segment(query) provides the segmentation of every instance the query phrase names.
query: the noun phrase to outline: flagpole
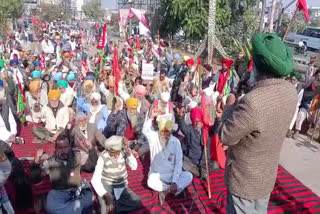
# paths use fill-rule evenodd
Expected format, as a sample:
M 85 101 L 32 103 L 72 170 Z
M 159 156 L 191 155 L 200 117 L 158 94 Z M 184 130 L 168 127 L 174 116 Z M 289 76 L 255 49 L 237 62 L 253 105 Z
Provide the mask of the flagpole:
M 298 8 L 296 8 L 296 9 L 293 16 L 290 21 L 286 30 L 285 34 L 283 38 L 283 41 L 285 41 L 291 27 L 295 20 L 298 13 Z
M 211 198 L 211 190 L 210 181 L 210 177 L 208 163 L 207 147 L 206 142 L 204 145 L 205 159 L 206 169 L 207 179 L 206 177 L 207 181 L 207 186 L 208 196 L 210 200 Z

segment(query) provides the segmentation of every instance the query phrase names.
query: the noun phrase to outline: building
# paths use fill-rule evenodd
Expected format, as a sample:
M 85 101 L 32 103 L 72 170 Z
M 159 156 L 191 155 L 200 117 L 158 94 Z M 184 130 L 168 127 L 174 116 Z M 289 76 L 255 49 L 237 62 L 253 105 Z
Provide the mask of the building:
M 148 13 L 151 14 L 155 13 L 155 10 L 159 8 L 160 4 L 160 0 L 117 0 L 118 9 L 127 9 L 132 8 L 144 10 Z

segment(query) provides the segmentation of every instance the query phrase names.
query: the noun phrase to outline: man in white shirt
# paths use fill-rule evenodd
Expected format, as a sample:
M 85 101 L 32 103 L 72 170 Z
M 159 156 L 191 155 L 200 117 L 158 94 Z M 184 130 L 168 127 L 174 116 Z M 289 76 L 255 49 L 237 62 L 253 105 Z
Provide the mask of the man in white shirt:
M 116 213 L 127 213 L 136 210 L 140 208 L 142 204 L 140 198 L 132 191 L 128 188 L 127 171 L 126 164 L 128 164 L 132 171 L 137 169 L 137 161 L 131 153 L 129 146 L 129 142 L 120 136 L 112 136 L 105 141 L 105 151 L 101 153 L 98 159 L 94 174 L 91 181 L 93 187 L 98 195 L 101 209 L 101 214 L 112 213 L 115 209 Z
M 166 196 L 169 194 L 179 195 L 192 181 L 193 176 L 190 172 L 182 171 L 182 167 L 183 163 L 182 157 L 183 157 L 181 148 L 180 141 L 171 134 L 171 131 L 173 127 L 173 120 L 165 120 L 163 119 L 158 121 L 158 125 L 159 131 L 152 130 L 152 122 L 156 117 L 158 113 L 158 109 L 153 109 L 150 117 L 146 121 L 143 128 L 143 133 L 147 138 L 149 143 L 150 151 L 150 158 L 151 164 L 147 183 L 150 188 L 154 190 L 159 192 L 159 199 L 161 206 Z
M 44 39 L 41 43 L 42 49 L 45 54 L 54 54 L 54 47 L 52 43 L 49 39 L 48 35 L 46 35 L 45 34 Z

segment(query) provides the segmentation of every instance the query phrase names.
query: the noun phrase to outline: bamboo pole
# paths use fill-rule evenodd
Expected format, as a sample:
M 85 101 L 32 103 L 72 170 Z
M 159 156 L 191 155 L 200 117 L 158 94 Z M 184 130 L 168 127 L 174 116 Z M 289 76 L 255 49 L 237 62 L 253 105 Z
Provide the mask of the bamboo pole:
M 211 198 L 211 194 L 210 179 L 209 171 L 208 162 L 208 157 L 207 150 L 207 146 L 208 145 L 204 144 L 205 156 L 206 169 L 207 179 L 207 186 L 208 196 L 210 200 Z
M 298 13 L 298 9 L 296 9 L 293 16 L 290 21 L 285 33 L 284 38 L 283 36 L 283 40 L 284 42 L 286 38 L 292 25 L 293 24 Z

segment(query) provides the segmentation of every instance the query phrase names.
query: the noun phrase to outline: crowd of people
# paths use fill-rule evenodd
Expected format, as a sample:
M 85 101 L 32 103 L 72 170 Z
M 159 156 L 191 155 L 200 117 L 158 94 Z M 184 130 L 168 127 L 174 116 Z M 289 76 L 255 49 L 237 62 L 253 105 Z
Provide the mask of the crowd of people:
M 70 27 L 51 22 L 41 34 L 18 30 L 1 43 L 0 118 L 0 139 L 6 147 L 0 151 L 1 189 L 11 173 L 17 168 L 13 163 L 18 159 L 8 157 L 12 152 L 11 145 L 25 143 L 18 135 L 17 128 L 20 124 L 32 126 L 33 143 L 38 144 L 54 143 L 55 153 L 49 155 L 39 148 L 30 170 L 30 183 L 38 183 L 44 176 L 49 176 L 52 188 L 45 198 L 44 208 L 47 213 L 91 213 L 93 203 L 93 195 L 97 196 L 101 213 L 125 213 L 142 208 L 142 202 L 138 195 L 129 188 L 127 166 L 135 171 L 141 161 L 150 161 L 147 186 L 159 194 L 159 204 L 163 204 L 168 194 L 183 197 L 194 176 L 207 181 L 208 174 L 220 167 L 226 169 L 226 183 L 228 192 L 227 213 L 266 213 L 269 198 L 275 182 L 281 146 L 287 132 L 287 137 L 297 136 L 316 95 L 320 80 L 320 70 L 316 70 L 313 64 L 317 59 L 313 58 L 303 86 L 297 81 L 298 75 L 293 72 L 293 60 L 290 52 L 277 36 L 270 34 L 258 34 L 253 41 L 253 60 L 255 67 L 251 73 L 247 72 L 248 64 L 241 53 L 236 59 L 221 59 L 221 69 L 209 64 L 197 64 L 193 58 L 174 53 L 167 41 L 135 36 L 125 40 L 109 39 L 102 51 L 102 55 L 98 53 L 99 36 L 92 36 L 92 31 L 75 26 Z M 227 155 L 227 163 L 221 165 L 212 152 L 219 145 Z M 152 64 L 154 69 L 154 80 L 144 78 L 144 64 Z M 20 202 L 0 201 L 7 213 L 14 213 L 13 208 Z M 94 173 L 91 181 L 81 180 L 81 172 Z M 219 141 L 214 143 L 213 136 L 218 136 Z M 296 132 L 292 133 L 294 122 Z M 300 98 L 297 105 L 297 93 Z M 38 203 L 38 212 L 42 205 Z M 318 110 L 314 103 L 313 110 Z

